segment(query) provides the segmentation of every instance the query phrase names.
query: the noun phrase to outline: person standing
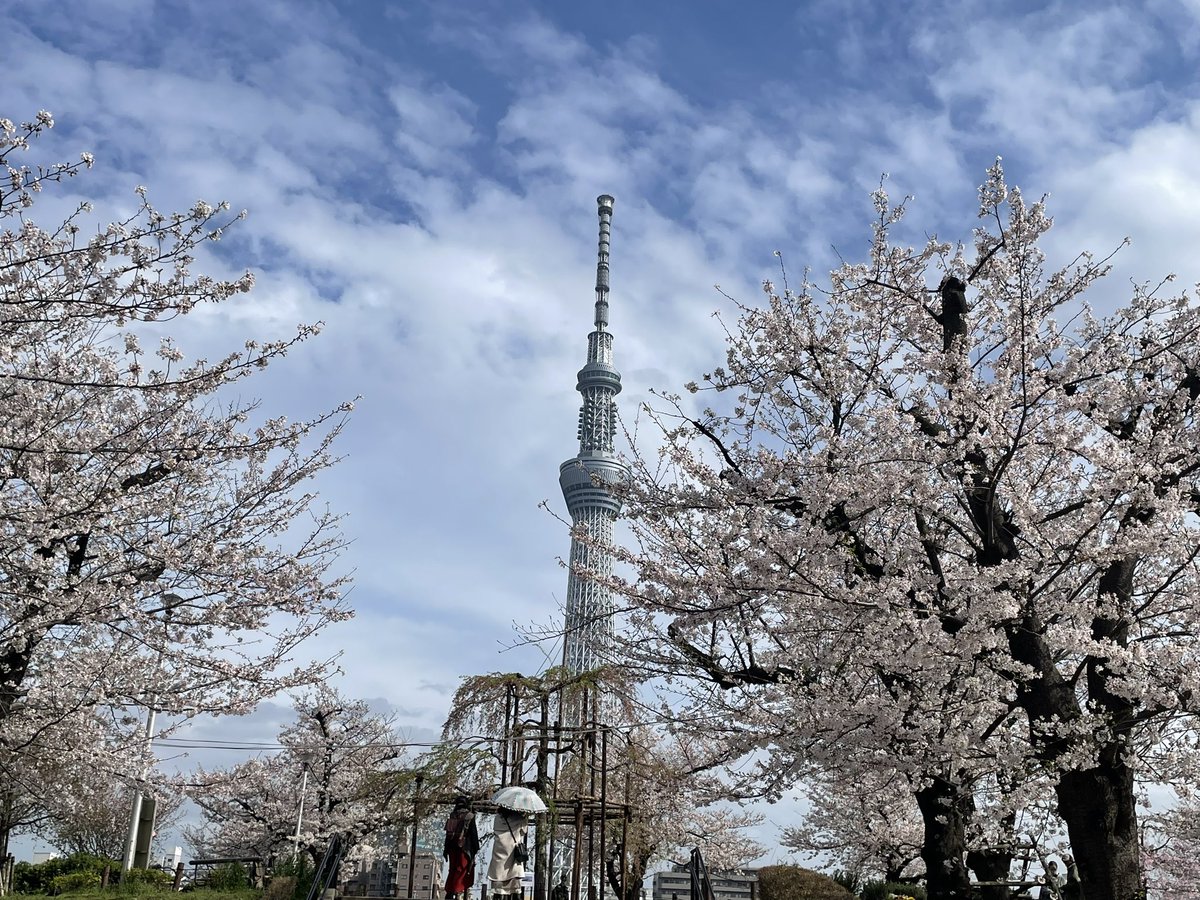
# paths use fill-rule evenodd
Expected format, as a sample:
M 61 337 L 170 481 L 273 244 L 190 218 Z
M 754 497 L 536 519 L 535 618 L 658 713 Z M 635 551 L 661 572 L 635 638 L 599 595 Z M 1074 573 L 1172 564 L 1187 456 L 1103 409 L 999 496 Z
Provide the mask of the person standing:
M 504 898 L 522 894 L 522 884 L 528 852 L 525 840 L 528 827 L 527 815 L 523 812 L 501 809 L 496 814 L 493 824 L 494 841 L 487 875 L 492 896 Z
M 1064 879 L 1058 872 L 1058 864 L 1052 860 L 1047 863 L 1042 887 L 1039 893 L 1039 900 L 1061 900 L 1061 889 Z
M 1063 900 L 1083 900 L 1082 887 L 1078 866 L 1070 855 L 1065 855 L 1064 860 L 1065 872 L 1065 882 L 1061 891 Z
M 445 886 L 445 900 L 468 900 L 469 890 L 473 883 L 475 858 L 480 846 L 478 831 L 468 797 L 460 796 L 456 801 L 450 817 L 446 821 L 443 854 L 449 865 Z

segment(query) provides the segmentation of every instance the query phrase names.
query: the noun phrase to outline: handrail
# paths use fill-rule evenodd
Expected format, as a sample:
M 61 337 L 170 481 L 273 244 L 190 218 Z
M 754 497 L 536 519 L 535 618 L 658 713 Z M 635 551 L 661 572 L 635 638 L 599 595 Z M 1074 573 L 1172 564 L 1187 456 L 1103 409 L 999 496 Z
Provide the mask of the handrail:
M 341 837 L 335 833 L 327 846 L 315 873 L 314 878 L 308 893 L 307 900 L 318 900 L 330 886 L 336 877 L 342 856 Z

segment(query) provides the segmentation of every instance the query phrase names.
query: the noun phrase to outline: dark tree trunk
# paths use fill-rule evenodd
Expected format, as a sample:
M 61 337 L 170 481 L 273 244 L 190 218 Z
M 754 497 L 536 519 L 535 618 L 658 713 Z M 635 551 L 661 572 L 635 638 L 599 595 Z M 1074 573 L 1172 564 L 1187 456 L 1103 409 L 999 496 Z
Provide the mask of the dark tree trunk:
M 970 895 L 969 877 L 964 861 L 966 845 L 964 806 L 957 786 L 946 779 L 936 778 L 931 784 L 915 794 L 924 824 L 924 838 L 922 855 L 926 868 L 928 900 L 959 900 Z
M 1014 858 L 1014 844 L 1016 820 L 1016 813 L 1009 813 L 1001 820 L 1001 828 L 996 837 L 995 846 L 969 851 L 966 858 L 968 868 L 975 874 L 977 881 L 982 882 L 1008 881 Z M 983 885 L 978 888 L 978 896 L 983 900 L 1010 900 L 1012 895 L 1010 889 L 1003 885 Z
M 1140 852 L 1132 771 L 1121 762 L 1121 745 L 1134 721 L 1136 712 L 1128 699 L 1109 689 L 1109 672 L 1104 655 L 1089 656 L 1086 664 L 1088 700 L 1104 710 L 1118 737 L 1102 747 L 1096 767 L 1063 773 L 1056 790 L 1060 816 L 1065 822 L 1082 883 L 1083 895 L 1090 900 L 1133 900 L 1141 890 Z M 1028 619 L 1024 629 L 1009 630 L 1009 641 L 1015 658 L 1034 668 L 1040 674 L 1022 688 L 1021 700 L 1030 717 L 1033 742 L 1042 758 L 1052 764 L 1073 747 L 1070 739 L 1045 737 L 1039 726 L 1048 721 L 1070 722 L 1079 717 L 1080 709 L 1073 685 L 1062 677 L 1052 657 L 1037 620 Z M 1100 578 L 1099 595 L 1126 604 L 1130 601 L 1135 560 L 1129 559 L 1114 561 Z M 1128 623 L 1123 619 L 1097 616 L 1092 623 L 1093 639 L 1124 647 L 1128 640 Z
M 1141 873 L 1139 843 L 1132 771 L 1120 762 L 1116 749 L 1103 753 L 1099 765 L 1092 769 L 1063 774 L 1057 789 L 1060 815 L 1067 825 L 1072 851 L 1079 870 L 1083 894 L 1089 900 L 1133 900 L 1141 891 Z
M 1010 874 L 1013 858 L 1012 850 L 979 850 L 969 852 L 966 857 L 968 866 L 980 882 L 999 881 L 1007 881 Z M 1002 885 L 985 885 L 978 888 L 978 896 L 983 900 L 1010 900 L 1012 895 L 1009 887 Z
M 650 858 L 648 854 L 639 853 L 629 855 L 625 875 L 625 897 L 621 898 L 621 888 L 619 866 L 606 865 L 606 877 L 614 896 L 623 900 L 641 900 L 643 882 L 646 876 Z
M 8 717 L 12 712 L 23 692 L 22 687 L 35 649 L 39 641 L 27 637 L 21 644 L 11 643 L 0 650 L 0 721 Z

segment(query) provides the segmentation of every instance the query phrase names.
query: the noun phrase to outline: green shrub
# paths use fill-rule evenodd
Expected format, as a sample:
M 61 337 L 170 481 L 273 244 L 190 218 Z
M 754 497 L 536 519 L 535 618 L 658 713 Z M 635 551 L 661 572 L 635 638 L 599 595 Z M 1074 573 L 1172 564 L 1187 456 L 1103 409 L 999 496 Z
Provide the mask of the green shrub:
M 293 888 L 291 892 L 278 900 L 307 900 L 315 874 L 314 866 L 307 853 L 302 853 L 294 859 L 288 858 L 278 863 L 272 868 L 271 879 L 288 878 L 292 879 Z M 276 889 L 276 893 L 272 895 L 273 900 L 282 889 Z
M 121 881 L 123 887 L 144 886 L 159 889 L 172 885 L 173 881 L 173 874 L 157 869 L 132 869 L 125 873 Z
M 64 857 L 54 858 L 39 864 L 19 863 L 14 867 L 13 887 L 15 893 L 28 894 L 42 894 L 61 893 L 65 890 L 78 890 L 84 887 L 99 886 L 102 873 L 107 866 L 113 874 L 120 871 L 120 863 L 115 860 L 79 853 Z M 55 880 L 74 874 L 88 875 L 86 885 L 81 883 L 81 887 L 64 888 L 65 880 L 56 885 Z
M 233 891 L 248 888 L 248 873 L 240 863 L 230 862 L 217 867 L 213 870 L 207 882 L 207 886 L 212 890 L 223 891 Z
M 54 895 L 85 890 L 92 888 L 99 888 L 101 881 L 100 873 L 88 871 L 76 871 L 55 876 L 51 880 L 51 891 Z
M 758 869 L 759 889 L 759 897 L 763 900 L 854 900 L 854 894 L 828 876 L 796 865 L 776 865 Z
M 263 900 L 294 900 L 296 893 L 298 878 L 293 875 L 272 875 L 264 891 Z
M 36 874 L 37 866 L 25 861 L 20 861 L 14 865 L 12 877 L 13 881 L 13 889 L 15 893 L 24 894 L 37 893 L 41 892 L 41 884 Z
M 832 876 L 833 880 L 852 893 L 857 894 L 862 886 L 862 880 L 858 872 L 836 870 Z

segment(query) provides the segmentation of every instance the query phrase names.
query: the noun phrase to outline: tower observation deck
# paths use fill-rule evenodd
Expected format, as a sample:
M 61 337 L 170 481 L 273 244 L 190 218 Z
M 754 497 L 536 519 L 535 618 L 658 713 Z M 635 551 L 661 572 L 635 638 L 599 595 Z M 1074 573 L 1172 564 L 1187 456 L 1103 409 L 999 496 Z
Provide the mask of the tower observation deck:
M 598 198 L 599 234 L 594 329 L 588 336 L 587 362 L 577 375 L 577 389 L 582 396 L 578 430 L 579 454 L 561 464 L 559 481 L 574 527 L 586 527 L 587 541 L 572 536 L 566 602 L 564 663 L 572 675 L 592 670 L 603 664 L 613 637 L 613 604 L 611 591 L 595 579 L 611 574 L 613 562 L 611 550 L 614 524 L 621 506 L 608 487 L 628 478 L 628 469 L 615 455 L 616 410 L 615 398 L 622 388 L 620 375 L 613 365 L 613 336 L 608 330 L 609 250 L 613 197 L 604 194 Z

